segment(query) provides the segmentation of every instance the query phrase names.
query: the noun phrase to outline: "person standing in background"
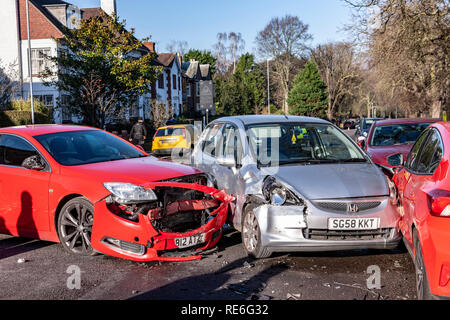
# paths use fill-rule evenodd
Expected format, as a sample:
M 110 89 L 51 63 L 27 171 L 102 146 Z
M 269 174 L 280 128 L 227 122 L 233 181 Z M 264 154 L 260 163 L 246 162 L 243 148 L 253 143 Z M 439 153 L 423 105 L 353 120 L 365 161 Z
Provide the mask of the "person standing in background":
M 136 145 L 138 145 L 143 146 L 147 135 L 147 130 L 144 125 L 142 117 L 138 117 L 138 122 L 134 124 L 131 130 L 130 134 L 129 141 Z

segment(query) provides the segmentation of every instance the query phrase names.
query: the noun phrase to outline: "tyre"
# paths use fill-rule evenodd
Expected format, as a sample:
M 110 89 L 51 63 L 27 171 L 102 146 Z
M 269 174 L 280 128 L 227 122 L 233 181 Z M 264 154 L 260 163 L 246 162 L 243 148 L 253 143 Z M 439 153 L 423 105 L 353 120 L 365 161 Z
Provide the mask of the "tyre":
M 85 256 L 96 255 L 91 245 L 91 241 L 94 208 L 91 202 L 89 202 L 85 197 L 77 197 L 67 202 L 62 208 L 57 221 L 57 230 L 60 241 L 64 249 L 72 253 Z
M 430 290 L 429 283 L 427 277 L 424 260 L 419 238 L 416 229 L 413 232 L 413 238 L 415 254 L 416 283 L 417 293 L 418 300 L 432 300 L 433 298 Z
M 272 253 L 269 249 L 261 245 L 261 233 L 259 225 L 256 217 L 253 210 L 256 206 L 252 204 L 250 204 L 245 207 L 242 225 L 242 231 L 241 233 L 243 246 L 249 256 L 256 258 L 265 258 L 269 257 Z

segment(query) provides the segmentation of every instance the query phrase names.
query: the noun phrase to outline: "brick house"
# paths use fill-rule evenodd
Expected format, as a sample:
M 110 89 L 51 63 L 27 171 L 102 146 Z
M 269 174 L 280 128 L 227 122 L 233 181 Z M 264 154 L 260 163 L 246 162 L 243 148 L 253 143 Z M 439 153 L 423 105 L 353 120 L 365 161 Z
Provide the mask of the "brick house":
M 62 0 L 29 0 L 29 10 L 33 89 L 33 96 L 42 102 L 53 111 L 53 118 L 55 123 L 60 123 L 80 120 L 60 108 L 56 108 L 59 101 L 64 101 L 64 92 L 59 92 L 57 88 L 45 86 L 41 75 L 48 65 L 47 56 L 56 56 L 58 50 L 56 41 L 52 38 L 58 39 L 62 37 L 64 28 L 77 28 L 82 19 L 88 19 L 99 15 L 103 11 L 110 15 L 116 13 L 116 0 L 101 0 L 101 6 L 97 8 L 89 8 L 83 9 Z M 14 65 L 18 75 L 17 80 L 20 84 L 21 89 L 18 94 L 18 98 L 28 99 L 30 90 L 29 84 L 30 76 L 28 64 L 28 39 L 26 13 L 26 0 L 2 0 L 2 8 L 0 12 L 0 58 L 3 65 Z M 142 97 L 137 105 L 132 107 L 130 111 L 130 116 L 143 116 L 142 104 L 147 97 Z M 150 51 L 144 46 L 141 51 L 131 53 L 135 55 L 144 55 Z

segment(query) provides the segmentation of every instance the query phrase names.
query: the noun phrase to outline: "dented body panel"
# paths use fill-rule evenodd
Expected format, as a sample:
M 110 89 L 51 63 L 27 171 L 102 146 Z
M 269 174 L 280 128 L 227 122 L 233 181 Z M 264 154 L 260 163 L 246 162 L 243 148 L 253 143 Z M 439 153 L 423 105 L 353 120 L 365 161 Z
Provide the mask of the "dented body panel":
M 193 153 L 193 161 L 196 167 L 214 176 L 219 188 L 234 196 L 236 200 L 231 207 L 230 219 L 234 227 L 239 231 L 243 230 L 243 216 L 247 205 L 251 205 L 260 229 L 261 245 L 271 251 L 322 251 L 367 248 L 391 248 L 397 246 L 400 240 L 399 225 L 400 218 L 390 198 L 390 191 L 385 176 L 366 155 L 362 162 L 307 164 L 298 163 L 274 166 L 264 166 L 258 165 L 257 157 L 249 144 L 247 128 L 254 125 L 277 123 L 304 123 L 312 125 L 332 125 L 328 122 L 320 119 L 304 117 L 264 116 L 239 116 L 221 118 L 212 122 L 204 132 Z M 243 152 L 234 156 L 237 161 L 236 166 L 221 165 L 220 150 L 208 150 L 208 144 L 215 139 L 210 135 L 215 134 L 220 148 L 227 149 L 226 142 L 220 142 L 223 136 L 227 141 L 232 131 L 228 128 L 234 128 L 236 137 Z M 277 182 L 284 190 L 292 195 L 292 203 L 281 205 L 272 205 L 264 194 L 264 182 L 270 178 Z M 328 227 L 333 218 L 346 219 L 357 219 L 358 223 L 367 223 L 373 221 L 378 224 L 376 228 L 336 232 Z M 357 151 L 362 152 L 348 136 L 348 144 L 353 144 Z M 356 208 L 354 212 L 349 212 L 351 207 Z
M 224 192 L 210 187 L 196 184 L 164 182 L 158 183 L 149 183 L 142 185 L 146 188 L 154 189 L 158 187 L 170 187 L 200 191 L 211 196 L 213 200 L 217 200 L 217 207 L 209 214 L 210 218 L 207 223 L 194 230 L 183 232 L 164 232 L 156 228 L 152 222 L 150 214 L 139 214 L 138 221 L 131 221 L 112 213 L 108 208 L 106 199 L 96 203 L 92 236 L 92 247 L 99 252 L 116 257 L 139 261 L 186 261 L 200 259 L 202 251 L 208 250 L 215 246 L 221 237 L 222 229 L 227 217 L 229 203 L 234 199 Z M 194 236 L 204 234 L 204 242 L 189 255 L 182 252 L 178 255 L 164 256 L 163 252 L 179 249 L 174 239 Z M 108 238 L 128 242 L 122 247 L 109 242 Z M 167 207 L 169 214 L 174 214 L 174 205 Z M 200 211 L 201 207 L 191 204 L 195 212 Z M 123 247 L 129 248 L 133 246 L 139 250 L 124 250 Z M 179 205 L 180 212 L 186 211 L 183 205 Z M 208 207 L 208 200 L 205 200 L 205 207 Z

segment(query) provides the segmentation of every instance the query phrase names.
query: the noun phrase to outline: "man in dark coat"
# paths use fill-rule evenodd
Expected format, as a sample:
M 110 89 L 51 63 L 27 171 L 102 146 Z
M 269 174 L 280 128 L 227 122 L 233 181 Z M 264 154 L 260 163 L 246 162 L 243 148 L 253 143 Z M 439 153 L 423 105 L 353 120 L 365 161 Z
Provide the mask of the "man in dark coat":
M 131 129 L 129 141 L 136 145 L 143 145 L 145 141 L 147 135 L 147 131 L 143 122 L 143 120 L 140 116 L 137 123 L 133 125 L 132 129 Z

